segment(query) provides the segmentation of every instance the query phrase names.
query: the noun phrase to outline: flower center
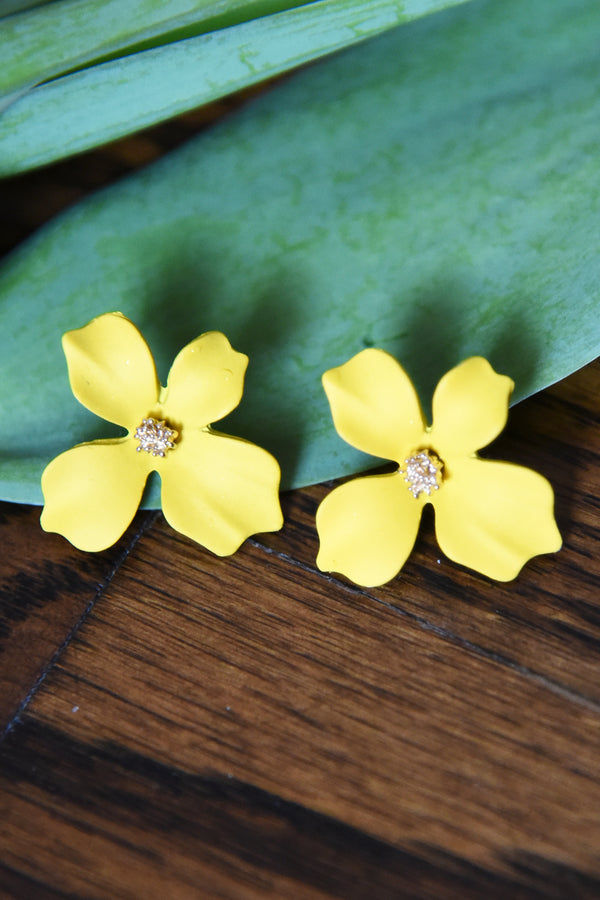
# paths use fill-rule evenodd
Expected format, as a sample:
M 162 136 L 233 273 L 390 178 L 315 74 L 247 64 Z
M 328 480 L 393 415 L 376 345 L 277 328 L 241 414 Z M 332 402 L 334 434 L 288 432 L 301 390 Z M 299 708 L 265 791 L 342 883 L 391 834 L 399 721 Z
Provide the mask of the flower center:
M 158 420 L 152 417 L 148 417 L 143 419 L 141 424 L 137 428 L 133 437 L 139 441 L 139 446 L 135 448 L 137 452 L 143 451 L 147 453 L 151 453 L 155 458 L 157 456 L 164 457 L 166 452 L 173 449 L 178 436 L 178 432 L 168 426 L 164 420 Z
M 427 449 L 417 451 L 404 460 L 404 467 L 399 467 L 399 472 L 404 475 L 404 479 L 408 486 L 408 490 L 412 493 L 414 498 L 418 498 L 422 492 L 430 496 L 432 490 L 438 490 L 442 481 L 443 461 L 434 453 Z

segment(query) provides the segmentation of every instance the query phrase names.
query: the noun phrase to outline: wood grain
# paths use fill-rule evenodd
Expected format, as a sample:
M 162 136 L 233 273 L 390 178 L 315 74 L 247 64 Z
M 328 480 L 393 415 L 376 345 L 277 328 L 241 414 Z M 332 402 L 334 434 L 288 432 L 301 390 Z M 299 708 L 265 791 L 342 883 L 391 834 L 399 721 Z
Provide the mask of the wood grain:
M 0 525 L 0 723 L 0 896 L 40 900 L 59 898 L 184 898 L 407 898 L 441 900 L 460 898 L 599 898 L 600 892 L 600 360 L 513 410 L 506 433 L 487 454 L 533 466 L 554 483 L 564 550 L 529 562 L 515 583 L 498 584 L 447 561 L 436 546 L 430 517 L 425 520 L 414 552 L 399 578 L 383 588 L 366 591 L 317 570 L 314 511 L 332 485 L 321 485 L 283 497 L 286 524 L 281 533 L 255 536 L 231 559 L 218 559 L 171 530 L 158 514 L 141 513 L 120 543 L 105 554 L 86 555 L 38 527 L 39 510 L 3 504 Z M 153 158 L 228 110 L 226 105 L 2 185 L 0 250 L 7 250 L 63 205 Z
M 161 763 L 188 771 L 219 772 L 320 811 L 393 844 L 430 843 L 454 855 L 468 842 L 472 861 L 493 867 L 516 846 L 526 845 L 544 857 L 560 849 L 574 864 L 591 866 L 600 841 L 600 785 L 594 782 L 600 727 L 599 711 L 564 698 L 548 688 L 398 615 L 394 609 L 303 568 L 301 581 L 293 561 L 265 566 L 261 548 L 249 547 L 225 564 L 202 553 L 161 525 L 149 532 L 121 570 L 118 588 L 106 592 L 27 713 L 43 724 L 57 726 L 73 739 L 119 744 Z M 577 746 L 577 766 L 567 761 L 572 746 Z M 157 558 L 162 558 L 159 583 L 154 584 Z
M 30 693 L 43 679 L 57 653 L 70 639 L 88 610 L 117 572 L 120 565 L 139 537 L 152 514 L 140 514 L 132 526 L 115 547 L 101 554 L 83 555 L 58 536 L 45 534 L 39 526 L 39 508 L 2 503 L 0 507 L 0 545 L 2 549 L 2 562 L 0 568 L 0 734 L 9 728 L 20 707 L 25 704 Z
M 3 829 L 11 865 L 0 869 L 0 889 L 9 890 L 16 884 L 16 897 L 154 897 L 309 898 L 325 897 L 362 898 L 490 898 L 597 897 L 598 880 L 573 871 L 563 863 L 545 861 L 527 853 L 512 857 L 519 881 L 468 862 L 463 853 L 456 857 L 427 846 L 408 853 L 336 820 L 234 779 L 216 774 L 198 775 L 166 766 L 113 744 L 98 746 L 66 741 L 63 734 L 28 723 L 23 726 L 18 749 L 9 747 L 5 771 L 12 779 L 10 820 Z M 69 886 L 70 890 L 48 889 L 47 880 Z M 30 877 L 22 874 L 24 867 L 35 872 Z

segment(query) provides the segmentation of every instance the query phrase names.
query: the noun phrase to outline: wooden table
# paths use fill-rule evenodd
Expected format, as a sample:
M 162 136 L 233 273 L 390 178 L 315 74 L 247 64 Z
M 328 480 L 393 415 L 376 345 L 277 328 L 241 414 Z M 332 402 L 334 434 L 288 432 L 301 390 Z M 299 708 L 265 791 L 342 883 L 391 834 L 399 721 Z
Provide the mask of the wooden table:
M 426 518 L 415 551 L 398 579 L 382 589 L 363 590 L 317 571 L 314 511 L 330 485 L 284 495 L 284 531 L 250 539 L 233 558 L 219 560 L 168 528 L 160 513 L 140 513 L 117 547 L 89 556 L 39 529 L 39 509 L 1 504 L 0 621 L 0 718 L 4 733 L 0 749 L 0 886 L 3 897 L 34 898 L 351 898 L 600 898 L 600 361 L 515 408 L 493 455 L 535 467 L 553 481 L 564 550 L 532 561 L 514 584 L 496 584 L 443 559 L 434 539 L 431 518 Z M 223 111 L 226 103 L 105 149 L 2 184 L 4 252 L 56 211 L 92 189 L 151 159 Z

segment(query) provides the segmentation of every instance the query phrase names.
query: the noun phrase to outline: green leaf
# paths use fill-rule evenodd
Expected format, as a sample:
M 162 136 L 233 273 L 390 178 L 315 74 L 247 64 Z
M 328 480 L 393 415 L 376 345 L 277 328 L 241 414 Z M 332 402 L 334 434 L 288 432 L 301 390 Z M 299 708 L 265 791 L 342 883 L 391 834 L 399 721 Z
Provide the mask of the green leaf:
M 360 41 L 405 22 L 466 0 L 320 0 L 283 12 L 122 57 L 75 72 L 37 86 L 9 105 L 0 117 L 0 175 L 10 175 L 117 138 Z M 31 41 L 12 42 L 13 57 L 7 64 L 4 91 L 12 91 L 43 73 L 54 73 L 65 49 L 67 64 L 81 63 L 98 52 L 118 48 L 135 34 L 132 28 L 117 29 L 116 24 L 124 21 L 121 10 L 111 10 L 115 3 L 107 2 L 100 25 L 94 20 L 92 32 L 85 16 L 75 21 L 63 40 L 64 25 L 61 16 L 52 17 L 52 5 L 31 15 L 48 20 L 46 26 L 25 30 Z M 226 19 L 249 13 L 275 4 L 240 0 L 230 8 Z M 215 17 L 222 2 L 204 1 L 203 8 Z M 152 33 L 150 16 L 146 14 L 146 29 L 140 24 L 137 38 Z M 164 7 L 181 6 L 184 0 L 172 0 Z M 150 0 L 139 0 L 140 5 L 155 6 Z M 84 7 L 97 4 L 100 0 L 88 0 Z M 203 28 L 217 22 L 204 20 Z M 277 6 L 291 5 L 278 0 Z M 182 11 L 179 22 L 187 20 Z
M 5 437 L 0 459 L 1 497 L 40 503 L 39 476 L 48 459 L 75 443 L 115 432 L 77 404 L 70 392 L 59 336 L 107 310 L 120 310 L 135 321 L 152 345 L 163 383 L 173 357 L 184 344 L 206 329 L 221 329 L 251 359 L 242 405 L 218 427 L 249 438 L 274 451 L 282 463 L 285 487 L 301 485 L 362 469 L 373 461 L 348 447 L 335 433 L 319 376 L 366 346 L 378 345 L 394 353 L 414 378 L 425 404 L 442 372 L 469 355 L 482 354 L 517 383 L 515 400 L 540 389 L 596 357 L 600 346 L 597 153 L 600 104 L 597 45 L 600 11 L 596 0 L 509 0 L 503 3 L 477 1 L 416 22 L 302 72 L 163 161 L 80 204 L 46 228 L 6 262 L 0 277 L 0 329 L 5 338 L 0 364 Z
M 53 2 L 53 0 L 0 0 L 0 18 L 18 13 Z
M 143 43 L 164 44 L 174 40 L 237 24 L 242 21 L 274 13 L 302 4 L 296 0 L 129 0 L 125 16 L 122 0 L 56 0 L 50 5 L 22 1 L 23 12 L 3 22 L 1 31 L 2 65 L 0 72 L 0 94 L 12 92 L 118 53 L 133 52 Z

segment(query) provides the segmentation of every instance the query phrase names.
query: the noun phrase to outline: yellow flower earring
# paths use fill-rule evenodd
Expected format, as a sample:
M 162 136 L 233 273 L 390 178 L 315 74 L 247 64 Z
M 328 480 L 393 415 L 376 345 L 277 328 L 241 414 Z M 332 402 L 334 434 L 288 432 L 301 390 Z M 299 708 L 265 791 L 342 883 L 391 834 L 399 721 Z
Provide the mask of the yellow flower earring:
M 60 533 L 78 548 L 95 552 L 109 547 L 123 534 L 138 508 L 148 475 L 153 471 L 160 473 L 162 511 L 171 526 L 219 555 L 232 554 L 250 534 L 280 529 L 283 523 L 278 494 L 280 478 L 279 464 L 267 451 L 251 443 L 213 431 L 211 424 L 227 415 L 240 403 L 248 357 L 233 350 L 225 336 L 217 331 L 203 334 L 184 348 L 175 359 L 165 388 L 159 384 L 154 361 L 146 342 L 132 322 L 120 313 L 108 313 L 62 337 L 73 394 L 84 406 L 102 418 L 128 429 L 125 437 L 80 444 L 56 457 L 45 469 L 41 480 L 45 503 L 40 523 L 45 530 Z
M 441 549 L 451 559 L 502 582 L 513 579 L 528 560 L 535 555 L 560 550 L 562 540 L 554 518 L 554 495 L 548 480 L 532 470 L 509 463 L 480 459 L 475 452 L 490 443 L 505 426 L 509 400 L 514 384 L 510 378 L 497 374 L 485 359 L 473 356 L 451 370 L 440 380 L 433 397 L 433 426 L 427 426 L 414 386 L 398 362 L 385 351 L 373 348 L 362 351 L 343 365 L 325 372 L 323 381 L 336 429 L 345 441 L 363 451 L 398 463 L 396 472 L 359 477 L 335 488 L 320 505 L 316 520 L 321 543 L 317 563 L 322 570 L 339 572 L 362 586 L 378 586 L 392 579 L 404 564 L 413 547 L 425 502 L 434 505 L 436 536 Z

